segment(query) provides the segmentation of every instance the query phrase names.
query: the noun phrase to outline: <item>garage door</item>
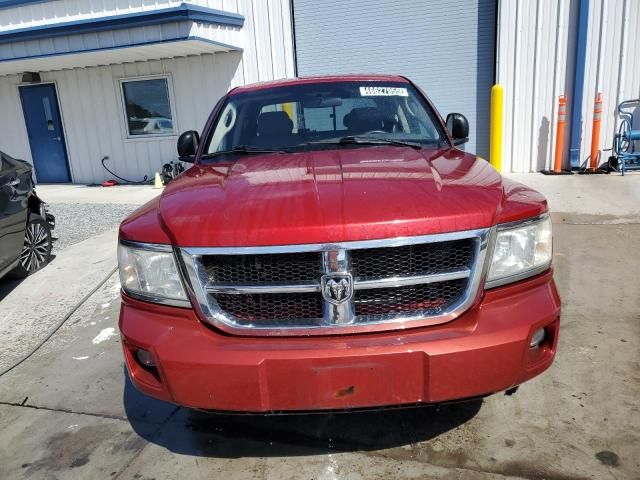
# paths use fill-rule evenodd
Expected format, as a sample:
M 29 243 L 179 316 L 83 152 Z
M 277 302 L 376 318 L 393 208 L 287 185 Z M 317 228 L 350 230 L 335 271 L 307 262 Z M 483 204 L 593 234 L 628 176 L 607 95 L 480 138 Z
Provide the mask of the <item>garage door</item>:
M 426 92 L 443 116 L 450 112 L 459 112 L 466 115 L 471 125 L 471 139 L 464 149 L 488 156 L 490 89 L 494 80 L 495 60 L 495 22 L 496 0 L 349 0 L 293 0 L 298 76 L 321 74 L 344 73 L 395 73 L 408 76 Z

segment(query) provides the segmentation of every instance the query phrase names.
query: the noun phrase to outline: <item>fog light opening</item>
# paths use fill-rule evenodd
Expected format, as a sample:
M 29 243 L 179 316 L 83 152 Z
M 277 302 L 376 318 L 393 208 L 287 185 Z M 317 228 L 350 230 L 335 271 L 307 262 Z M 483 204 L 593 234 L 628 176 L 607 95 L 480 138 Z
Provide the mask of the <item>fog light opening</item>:
M 539 328 L 541 329 L 536 330 L 532 336 L 530 342 L 530 348 L 535 348 L 539 347 L 546 338 L 546 333 L 544 328 Z
M 156 368 L 155 360 L 151 353 L 147 351 L 142 349 L 138 349 L 135 353 L 136 358 L 141 365 L 146 368 Z

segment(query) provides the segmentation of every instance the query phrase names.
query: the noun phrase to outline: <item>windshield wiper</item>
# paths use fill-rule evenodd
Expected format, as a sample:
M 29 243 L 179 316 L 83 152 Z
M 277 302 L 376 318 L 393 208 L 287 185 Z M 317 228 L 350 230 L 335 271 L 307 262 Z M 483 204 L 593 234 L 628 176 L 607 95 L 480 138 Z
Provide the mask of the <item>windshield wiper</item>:
M 306 142 L 305 145 L 322 144 L 337 144 L 341 145 L 360 144 L 380 145 L 385 144 L 405 146 L 416 149 L 422 149 L 423 145 L 413 142 L 394 139 L 362 136 L 345 136 L 338 139 L 334 139 L 313 141 Z
M 283 149 L 270 149 L 266 148 L 250 147 L 244 145 L 240 145 L 232 149 L 214 152 L 207 154 L 203 155 L 203 158 L 207 159 L 212 158 L 223 155 L 232 154 L 254 154 L 277 153 L 288 153 Z

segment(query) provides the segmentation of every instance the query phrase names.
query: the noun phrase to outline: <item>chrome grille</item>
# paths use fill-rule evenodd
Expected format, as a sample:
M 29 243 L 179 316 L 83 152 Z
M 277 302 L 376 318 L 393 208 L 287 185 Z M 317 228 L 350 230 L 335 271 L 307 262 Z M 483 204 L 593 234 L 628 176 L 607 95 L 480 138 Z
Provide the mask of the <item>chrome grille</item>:
M 191 292 L 203 316 L 213 324 L 230 333 L 250 335 L 305 335 L 380 330 L 441 323 L 452 319 L 470 306 L 476 296 L 484 263 L 489 229 L 448 234 L 336 244 L 225 248 L 188 248 L 182 250 L 182 257 Z

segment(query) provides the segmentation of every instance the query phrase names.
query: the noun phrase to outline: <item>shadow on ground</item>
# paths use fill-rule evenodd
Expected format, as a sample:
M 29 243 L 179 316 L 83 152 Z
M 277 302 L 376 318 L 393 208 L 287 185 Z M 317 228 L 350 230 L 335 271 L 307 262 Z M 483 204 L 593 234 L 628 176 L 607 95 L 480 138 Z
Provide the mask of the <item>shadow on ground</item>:
M 27 278 L 13 278 L 10 273 L 0 278 L 0 301 L 8 295 L 22 283 Z M 55 259 L 57 255 L 51 254 L 49 262 L 44 268 L 47 268 Z
M 137 391 L 125 373 L 124 405 L 127 416 L 134 431 L 146 440 L 176 453 L 198 456 L 224 458 L 313 455 L 340 452 L 369 451 L 402 446 L 432 439 L 465 423 L 474 417 L 481 409 L 482 399 L 437 407 L 428 406 L 400 409 L 360 412 L 284 415 L 240 415 L 200 412 L 178 407 L 151 398 Z
M 22 283 L 24 279 L 16 279 L 6 276 L 0 279 L 0 301 L 7 296 Z

